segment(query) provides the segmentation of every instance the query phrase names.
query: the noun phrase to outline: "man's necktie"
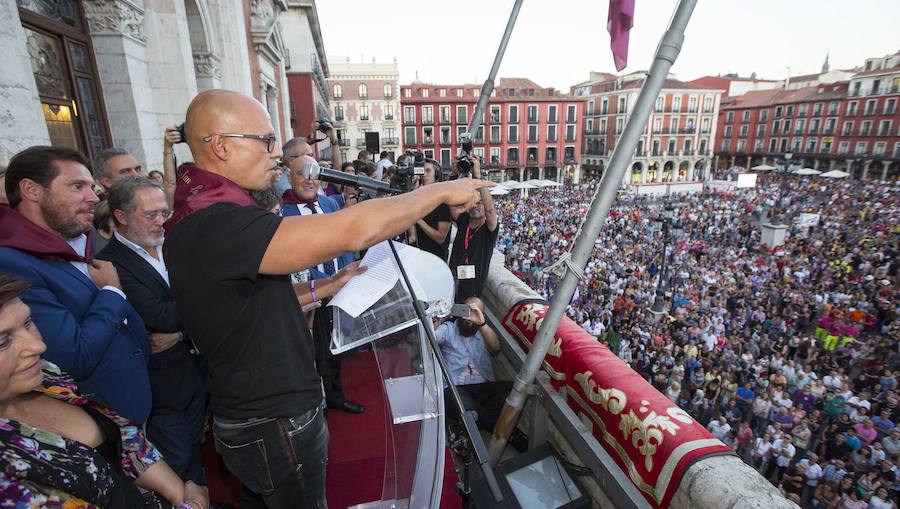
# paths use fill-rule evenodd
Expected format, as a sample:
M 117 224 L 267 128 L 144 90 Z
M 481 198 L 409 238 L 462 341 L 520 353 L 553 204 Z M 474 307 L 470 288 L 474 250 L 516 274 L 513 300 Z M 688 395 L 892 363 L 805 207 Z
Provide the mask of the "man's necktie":
M 331 276 L 335 273 L 336 265 L 335 260 L 330 260 L 323 263 L 324 271 L 327 276 Z M 315 203 L 306 203 L 305 206 L 310 210 L 313 215 L 318 213 Z

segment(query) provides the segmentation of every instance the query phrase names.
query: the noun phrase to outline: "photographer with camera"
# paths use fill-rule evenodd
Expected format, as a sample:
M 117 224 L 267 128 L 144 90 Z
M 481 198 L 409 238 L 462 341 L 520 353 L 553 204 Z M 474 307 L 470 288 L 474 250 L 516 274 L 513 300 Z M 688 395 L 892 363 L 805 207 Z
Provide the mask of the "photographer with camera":
M 450 209 L 445 204 L 441 204 L 427 215 L 416 222 L 414 241 L 418 248 L 438 256 L 443 261 L 447 262 L 449 243 L 449 233 L 452 220 Z M 424 166 L 424 173 L 419 176 L 418 186 L 424 186 L 430 185 L 441 180 L 441 168 L 438 162 L 432 159 L 425 159 Z
M 474 205 L 460 214 L 460 208 L 451 208 L 451 214 L 456 222 L 457 232 L 453 245 L 449 265 L 457 282 L 455 302 L 462 303 L 469 297 L 481 297 L 487 277 L 491 259 L 498 235 L 498 218 L 494 206 L 492 197 L 485 186 L 479 189 L 479 196 Z M 471 163 L 471 180 L 481 181 L 481 165 L 478 157 L 462 157 L 457 163 L 459 175 L 463 176 L 467 168 L 467 163 Z M 468 180 L 460 177 L 457 181 Z
M 492 184 L 473 179 L 436 184 L 396 197 L 369 200 L 333 213 L 281 218 L 255 206 L 247 191 L 266 188 L 283 153 L 265 108 L 254 98 L 226 90 L 208 90 L 195 97 L 187 112 L 186 138 L 196 161 L 179 178 L 175 196 L 175 214 L 167 223 L 166 249 L 171 288 L 186 330 L 191 334 L 204 357 L 217 448 L 229 469 L 243 484 L 241 507 L 298 508 L 325 507 L 325 467 L 327 462 L 328 432 L 324 417 L 321 381 L 316 371 L 314 347 L 308 324 L 297 301 L 290 275 L 351 251 L 360 251 L 402 232 L 440 204 L 471 208 L 479 190 Z
M 173 198 L 177 182 L 176 161 L 173 145 L 184 142 L 184 124 L 183 124 L 170 126 L 165 128 L 163 139 L 163 185 L 167 200 L 171 205 Z

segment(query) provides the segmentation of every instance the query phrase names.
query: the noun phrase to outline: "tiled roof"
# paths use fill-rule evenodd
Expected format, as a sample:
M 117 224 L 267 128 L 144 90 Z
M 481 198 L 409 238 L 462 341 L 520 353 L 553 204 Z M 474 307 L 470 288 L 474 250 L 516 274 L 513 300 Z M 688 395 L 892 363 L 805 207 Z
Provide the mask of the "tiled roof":
M 745 109 L 775 105 L 838 99 L 846 97 L 846 88 L 842 86 L 829 86 L 817 85 L 793 90 L 786 90 L 780 89 L 751 91 L 739 96 L 734 96 L 723 100 L 719 108 L 723 110 L 732 109 Z
M 874 75 L 887 74 L 896 72 L 900 72 L 900 65 L 889 68 L 885 68 L 866 71 L 858 73 L 853 76 L 854 78 Z

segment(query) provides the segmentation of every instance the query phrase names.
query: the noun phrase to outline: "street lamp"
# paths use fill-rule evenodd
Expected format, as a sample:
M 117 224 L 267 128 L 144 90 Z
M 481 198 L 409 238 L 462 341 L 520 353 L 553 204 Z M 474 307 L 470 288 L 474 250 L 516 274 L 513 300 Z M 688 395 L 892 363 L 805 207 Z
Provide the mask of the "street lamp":
M 683 226 L 675 218 L 675 208 L 669 203 L 667 203 L 660 215 L 653 219 L 654 225 L 661 230 L 662 235 L 663 249 L 662 263 L 659 270 L 660 278 L 657 286 L 653 303 L 649 312 L 652 315 L 654 322 L 659 320 L 662 316 L 666 314 L 665 305 L 665 294 L 669 287 L 668 266 L 668 247 L 671 242 L 682 235 L 684 231 Z

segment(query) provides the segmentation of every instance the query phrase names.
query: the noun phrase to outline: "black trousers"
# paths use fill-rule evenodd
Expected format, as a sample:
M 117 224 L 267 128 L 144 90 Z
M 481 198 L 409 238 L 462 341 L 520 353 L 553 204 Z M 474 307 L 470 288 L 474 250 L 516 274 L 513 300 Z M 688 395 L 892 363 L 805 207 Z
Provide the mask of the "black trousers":
M 315 348 L 317 369 L 323 383 L 327 405 L 332 406 L 341 404 L 346 400 L 341 380 L 341 356 L 334 356 L 329 349 L 333 324 L 331 308 L 327 306 L 327 299 L 320 308 L 316 309 L 312 332 Z
M 492 431 L 498 419 L 506 398 L 512 389 L 512 382 L 506 381 L 496 381 L 477 384 L 461 385 L 456 386 L 466 410 L 474 410 L 477 414 L 477 425 L 480 430 Z M 457 407 L 453 401 L 448 387 L 444 394 L 445 407 L 448 421 L 460 419 Z

